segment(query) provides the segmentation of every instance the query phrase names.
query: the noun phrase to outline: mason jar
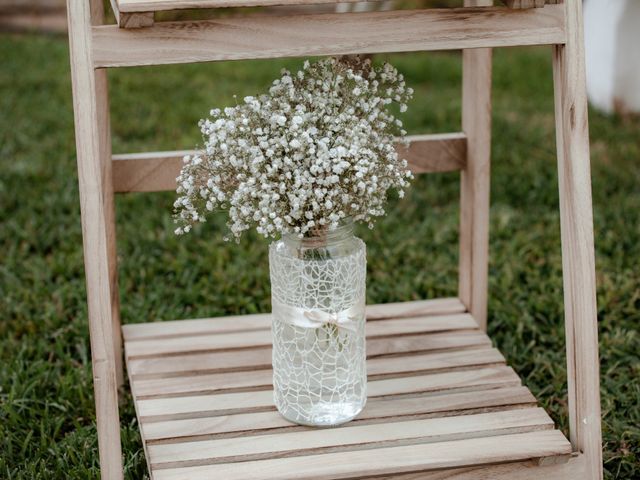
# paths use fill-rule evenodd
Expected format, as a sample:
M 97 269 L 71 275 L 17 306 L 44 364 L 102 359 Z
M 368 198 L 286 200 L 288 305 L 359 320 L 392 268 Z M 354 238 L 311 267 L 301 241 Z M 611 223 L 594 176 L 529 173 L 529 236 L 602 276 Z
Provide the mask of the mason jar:
M 353 222 L 346 222 L 331 230 L 318 230 L 301 238 L 296 234 L 286 234 L 278 241 L 271 244 L 269 254 L 272 295 L 273 379 L 275 405 L 281 414 L 290 421 L 310 426 L 334 426 L 349 421 L 361 412 L 366 402 L 365 303 L 366 273 L 366 248 L 364 242 L 353 234 Z

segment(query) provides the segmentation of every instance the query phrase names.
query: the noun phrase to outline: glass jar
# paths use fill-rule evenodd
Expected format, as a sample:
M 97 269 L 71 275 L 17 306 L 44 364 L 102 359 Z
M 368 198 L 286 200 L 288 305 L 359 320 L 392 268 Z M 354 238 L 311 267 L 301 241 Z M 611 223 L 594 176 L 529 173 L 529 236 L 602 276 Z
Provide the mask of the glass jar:
M 353 222 L 345 222 L 332 231 L 322 231 L 300 238 L 296 234 L 284 235 L 282 239 L 271 244 L 269 253 L 272 296 L 273 378 L 275 406 L 285 418 L 296 423 L 314 426 L 332 426 L 347 422 L 360 413 L 366 402 L 365 310 L 366 248 L 363 241 L 353 235 Z

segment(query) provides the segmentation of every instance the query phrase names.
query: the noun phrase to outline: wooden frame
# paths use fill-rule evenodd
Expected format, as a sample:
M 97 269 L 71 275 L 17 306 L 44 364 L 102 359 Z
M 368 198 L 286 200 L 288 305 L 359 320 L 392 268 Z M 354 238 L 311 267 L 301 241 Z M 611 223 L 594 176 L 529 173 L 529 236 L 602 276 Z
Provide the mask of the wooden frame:
M 156 152 L 137 154 L 122 154 L 113 156 L 113 184 L 115 192 L 145 192 L 171 190 L 176 190 L 176 178 L 182 165 L 183 156 L 194 153 L 194 151 L 182 151 Z M 461 170 L 466 162 L 467 139 L 464 133 L 451 133 L 449 134 L 419 135 L 407 137 L 410 143 L 408 147 L 401 145 L 397 147 L 399 152 L 408 162 L 412 171 L 417 174 L 422 173 L 457 171 Z
M 549 6 L 543 9 L 511 10 L 503 8 L 410 10 L 358 13 L 219 18 L 214 21 L 176 22 L 156 23 L 153 27 L 141 29 L 121 29 L 114 25 L 92 27 L 92 53 L 95 68 L 202 62 L 209 61 L 365 53 L 399 52 L 530 45 L 561 44 L 565 42 L 564 11 L 561 6 Z
M 103 68 L 236 59 L 401 51 L 463 49 L 463 133 L 414 137 L 407 154 L 415 173 L 461 170 L 460 298 L 370 307 L 368 317 L 382 337 L 371 338 L 372 351 L 395 354 L 455 345 L 459 353 L 430 354 L 428 365 L 410 367 L 421 371 L 450 372 L 423 378 L 426 384 L 477 375 L 464 373 L 470 359 L 464 352 L 469 348 L 485 348 L 473 354 L 473 366 L 486 361 L 484 382 L 500 382 L 512 408 L 531 407 L 532 395 L 515 381 L 498 352 L 490 350 L 486 330 L 491 118 L 491 47 L 552 44 L 553 56 L 562 242 L 571 455 L 557 430 L 544 431 L 549 422 L 542 416 L 531 425 L 502 425 L 511 435 L 461 440 L 455 423 L 447 423 L 442 443 L 433 444 L 392 443 L 393 429 L 370 429 L 384 433 L 394 449 L 383 466 L 366 449 L 322 458 L 363 462 L 359 478 L 432 479 L 457 478 L 534 479 L 602 479 L 597 328 L 588 131 L 580 0 L 555 1 L 506 0 L 511 9 L 490 6 L 491 0 L 465 0 L 465 8 L 455 9 L 225 19 L 213 21 L 153 23 L 154 11 L 174 8 L 211 6 L 209 0 L 111 0 L 120 27 L 139 27 L 129 30 L 104 24 L 101 0 L 68 0 L 68 16 L 81 209 L 100 461 L 103 478 L 118 480 L 123 477 L 118 414 L 118 389 L 123 379 L 122 344 L 119 310 L 113 194 L 117 192 L 171 190 L 182 152 L 112 155 L 106 72 Z M 215 343 L 240 341 L 230 333 L 224 333 L 225 321 L 195 320 L 125 327 L 128 367 L 140 419 L 169 401 L 153 402 L 158 390 L 157 376 L 163 379 L 168 365 L 152 355 L 160 348 L 176 349 L 186 338 L 208 332 Z M 208 478 L 208 466 L 170 454 L 176 459 L 156 472 L 155 479 Z M 383 395 L 408 388 L 406 383 L 386 378 L 397 368 L 407 369 L 406 363 L 380 360 L 375 363 L 381 382 L 374 387 Z M 212 385 L 202 387 L 183 381 L 161 381 L 163 396 L 168 386 L 182 392 L 240 380 L 200 371 Z M 162 429 L 176 426 L 156 423 L 142 431 L 148 461 L 164 450 L 152 446 L 162 438 Z M 333 469 L 322 463 L 295 478 L 354 478 L 351 468 Z M 468 421 L 508 421 L 504 414 L 482 417 L 488 406 L 475 403 Z M 443 396 L 444 404 L 472 396 L 475 402 L 497 391 Z M 465 461 L 449 454 L 448 438 L 471 453 Z M 264 331 L 265 316 L 240 319 L 251 330 Z M 214 5 L 269 4 L 271 0 L 216 0 Z M 223 354 L 229 366 L 250 365 L 248 357 Z M 285 478 L 284 462 L 260 463 Z M 254 388 L 265 380 L 259 369 L 243 388 Z M 249 360 L 264 365 L 265 353 L 259 345 Z M 256 422 L 278 422 L 271 414 L 256 412 Z M 437 325 L 459 325 L 460 335 L 451 335 Z M 223 353 L 205 352 L 203 359 L 221 360 Z M 385 335 L 400 331 L 402 340 L 389 341 Z M 254 337 L 261 346 L 264 339 L 257 334 L 244 336 L 242 342 Z M 320 3 L 324 0 L 291 0 L 295 4 Z M 239 474 L 236 467 L 228 466 L 229 479 Z M 428 420 L 434 413 L 410 410 Z M 183 421 L 187 432 L 198 422 Z M 302 463 L 293 455 L 287 466 Z M 475 391 L 465 379 L 463 391 Z M 410 377 L 413 384 L 424 377 Z
M 101 470 L 104 478 L 115 479 L 122 478 L 122 465 L 118 408 L 118 387 L 123 378 L 117 278 L 117 267 L 113 194 L 111 178 L 111 145 L 106 71 L 95 70 L 90 49 L 91 41 L 91 25 L 103 22 L 103 8 L 101 0 L 68 2 L 68 19 L 77 153 L 88 308 L 97 423 Z
M 467 158 L 466 166 L 461 175 L 460 247 L 459 254 L 459 297 L 474 317 L 482 329 L 486 330 L 488 279 L 489 201 L 490 173 L 492 53 L 491 49 L 482 48 L 471 50 L 463 50 L 462 127 L 468 139 Z M 492 0 L 465 0 L 465 6 L 492 6 Z

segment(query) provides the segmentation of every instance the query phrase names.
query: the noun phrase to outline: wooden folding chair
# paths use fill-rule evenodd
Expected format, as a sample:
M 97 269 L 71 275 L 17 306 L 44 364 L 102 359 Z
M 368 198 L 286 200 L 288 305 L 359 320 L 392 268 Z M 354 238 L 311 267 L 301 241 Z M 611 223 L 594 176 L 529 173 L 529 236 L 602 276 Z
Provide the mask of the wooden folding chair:
M 494 479 L 596 480 L 602 478 L 598 355 L 593 236 L 581 1 L 507 0 L 508 7 L 493 7 L 490 0 L 466 0 L 464 8 L 307 15 L 217 18 L 213 21 L 153 22 L 156 10 L 334 2 L 330 0 L 111 0 L 119 25 L 104 25 L 102 0 L 67 0 L 79 179 L 100 461 L 103 479 L 115 480 L 123 478 L 117 391 L 123 380 L 123 337 L 129 376 L 151 478 L 156 480 L 313 479 Z M 462 133 L 412 136 L 408 156 L 414 172 L 461 171 L 459 297 L 368 307 L 369 402 L 361 417 L 339 429 L 314 430 L 288 424 L 274 409 L 271 396 L 269 315 L 126 325 L 120 329 L 113 192 L 173 190 L 183 152 L 112 155 L 106 68 L 238 59 L 463 49 Z M 551 45 L 553 55 L 565 311 L 570 442 L 557 428 L 486 337 L 491 105 L 491 48 L 522 45 Z

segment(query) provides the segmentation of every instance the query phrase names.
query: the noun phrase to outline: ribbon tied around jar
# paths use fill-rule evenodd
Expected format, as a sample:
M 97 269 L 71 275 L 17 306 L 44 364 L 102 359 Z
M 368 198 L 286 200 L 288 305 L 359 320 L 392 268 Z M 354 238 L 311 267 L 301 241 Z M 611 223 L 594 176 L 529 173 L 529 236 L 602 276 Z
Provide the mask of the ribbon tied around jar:
M 273 313 L 281 320 L 293 326 L 316 329 L 328 324 L 334 325 L 340 329 L 356 332 L 358 327 L 357 322 L 363 315 L 363 308 L 359 305 L 354 305 L 347 309 L 342 310 L 338 312 L 328 312 L 317 309 L 309 309 L 291 306 L 278 302 L 273 305 Z

